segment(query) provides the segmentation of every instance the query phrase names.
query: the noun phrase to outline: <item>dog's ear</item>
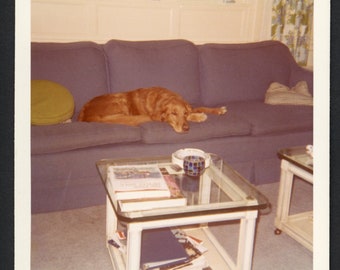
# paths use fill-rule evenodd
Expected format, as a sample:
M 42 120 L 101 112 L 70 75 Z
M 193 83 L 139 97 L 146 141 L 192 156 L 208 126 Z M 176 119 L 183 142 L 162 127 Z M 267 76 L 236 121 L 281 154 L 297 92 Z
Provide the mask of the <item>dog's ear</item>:
M 190 104 L 185 104 L 185 108 L 187 112 L 187 121 L 188 119 L 189 118 L 191 113 L 192 113 L 193 110 Z
M 166 113 L 164 112 L 163 111 L 160 115 L 160 121 L 164 122 L 162 121 L 164 121 L 166 117 Z
M 168 115 L 167 109 L 164 108 L 160 113 L 159 116 L 159 120 L 163 122 L 167 119 L 167 113 Z

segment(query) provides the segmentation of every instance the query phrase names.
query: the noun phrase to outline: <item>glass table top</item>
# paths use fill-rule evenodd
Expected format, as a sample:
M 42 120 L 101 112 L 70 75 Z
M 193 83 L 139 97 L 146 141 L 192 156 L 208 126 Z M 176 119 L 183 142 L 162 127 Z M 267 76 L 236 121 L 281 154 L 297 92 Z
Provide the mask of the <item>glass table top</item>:
M 187 216 L 198 214 L 206 214 L 241 211 L 241 210 L 264 209 L 269 205 L 267 198 L 263 195 L 247 180 L 240 175 L 231 167 L 220 159 L 216 162 L 211 162 L 200 177 L 193 178 L 185 175 L 183 170 L 178 171 L 174 170 L 171 161 L 171 157 L 154 157 L 152 158 L 120 159 L 111 160 L 107 159 L 98 161 L 96 165 L 108 197 L 117 215 L 120 219 L 133 220 L 162 218 L 166 217 Z M 109 183 L 110 179 L 108 176 L 107 171 L 110 166 L 131 165 L 143 165 L 157 164 L 161 171 L 165 171 L 174 178 L 182 193 L 187 199 L 187 204 L 183 206 L 170 207 L 126 212 L 120 210 L 119 203 L 114 198 L 112 191 L 109 193 Z
M 313 157 L 309 154 L 307 152 L 306 146 L 296 146 L 298 147 L 294 147 L 282 149 L 281 148 L 278 152 L 278 156 L 282 159 L 288 160 L 288 161 L 293 163 L 297 166 L 311 173 L 313 173 Z

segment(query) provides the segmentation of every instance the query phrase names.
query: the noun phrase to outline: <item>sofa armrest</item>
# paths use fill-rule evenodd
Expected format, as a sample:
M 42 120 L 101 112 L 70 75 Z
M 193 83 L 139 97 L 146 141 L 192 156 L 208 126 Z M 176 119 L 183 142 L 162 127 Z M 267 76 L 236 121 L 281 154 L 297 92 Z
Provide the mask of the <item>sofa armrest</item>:
M 313 71 L 307 69 L 297 65 L 292 70 L 290 77 L 290 87 L 291 87 L 295 86 L 297 82 L 302 81 L 306 81 L 308 85 L 309 92 L 313 95 Z

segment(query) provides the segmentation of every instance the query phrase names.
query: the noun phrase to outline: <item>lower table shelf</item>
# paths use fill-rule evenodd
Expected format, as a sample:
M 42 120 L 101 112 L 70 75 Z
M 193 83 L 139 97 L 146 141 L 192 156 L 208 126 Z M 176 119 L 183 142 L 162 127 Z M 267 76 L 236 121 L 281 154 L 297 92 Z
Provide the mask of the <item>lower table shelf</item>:
M 225 269 L 227 270 L 236 269 L 236 265 L 234 261 L 224 249 L 216 238 L 210 230 L 208 226 L 194 226 L 192 227 L 188 227 L 182 228 L 187 234 L 197 238 L 204 242 L 204 246 L 208 249 L 203 255 L 206 259 L 210 268 L 213 270 Z M 112 263 L 116 270 L 125 269 L 126 254 L 122 252 L 117 248 L 113 246 L 108 244 L 107 246 L 109 251 Z
M 108 240 L 110 239 L 107 239 L 107 246 L 110 256 L 111 261 L 114 269 L 117 270 L 121 270 L 126 269 L 126 254 L 122 252 L 117 248 L 112 246 L 113 245 L 108 244 Z
M 284 232 L 310 250 L 313 251 L 313 211 L 305 212 L 293 215 L 288 216 L 287 221 L 282 221 L 276 220 L 275 224 L 279 231 L 283 231 Z

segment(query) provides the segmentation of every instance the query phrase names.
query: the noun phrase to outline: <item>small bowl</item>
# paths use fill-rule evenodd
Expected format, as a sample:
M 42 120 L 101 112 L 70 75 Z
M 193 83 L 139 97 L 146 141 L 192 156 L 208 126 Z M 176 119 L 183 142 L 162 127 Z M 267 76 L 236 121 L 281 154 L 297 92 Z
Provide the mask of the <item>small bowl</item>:
M 183 168 L 186 175 L 193 177 L 197 177 L 201 175 L 204 172 L 205 168 L 205 158 L 198 156 L 191 155 L 189 156 L 185 156 L 183 162 Z

